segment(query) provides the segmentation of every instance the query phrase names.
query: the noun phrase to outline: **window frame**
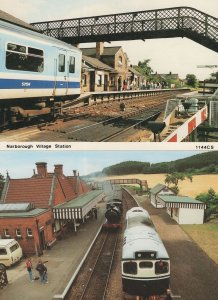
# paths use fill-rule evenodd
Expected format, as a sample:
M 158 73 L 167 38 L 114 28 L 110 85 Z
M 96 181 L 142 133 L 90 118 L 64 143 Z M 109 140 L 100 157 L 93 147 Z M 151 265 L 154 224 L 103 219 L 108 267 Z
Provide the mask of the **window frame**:
M 27 237 L 33 237 L 32 229 L 31 228 L 27 228 L 26 230 L 27 234 Z M 30 235 L 29 231 L 30 229 L 31 233 Z
M 16 228 L 15 231 L 16 237 L 21 238 L 22 236 L 21 229 L 20 228 Z M 17 233 L 20 232 L 19 234 Z
M 58 72 L 60 73 L 64 73 L 66 68 L 66 54 L 62 53 L 59 53 L 58 56 Z M 64 64 L 60 65 L 61 59 L 60 61 L 60 57 L 64 57 L 63 63 Z M 63 70 L 62 68 L 63 66 Z
M 6 53 L 5 60 L 5 68 L 8 70 L 21 72 L 25 72 L 42 73 L 44 70 L 44 50 L 42 49 L 36 48 L 26 45 L 22 45 L 12 42 L 6 42 L 5 47 L 5 55 Z M 22 48 L 22 47 L 26 50 L 24 51 L 18 51 L 10 49 L 9 48 L 10 45 L 13 45 Z M 34 59 L 39 59 L 40 65 L 39 63 L 35 66 L 35 70 L 33 69 L 29 69 L 29 68 L 34 66 Z M 17 63 L 12 66 L 9 65 L 13 62 L 8 59 L 10 55 L 14 56 L 13 60 Z M 41 52 L 41 56 L 40 54 L 29 53 L 29 49 L 34 49 L 39 52 Z M 23 59 L 23 63 L 22 65 L 22 61 Z

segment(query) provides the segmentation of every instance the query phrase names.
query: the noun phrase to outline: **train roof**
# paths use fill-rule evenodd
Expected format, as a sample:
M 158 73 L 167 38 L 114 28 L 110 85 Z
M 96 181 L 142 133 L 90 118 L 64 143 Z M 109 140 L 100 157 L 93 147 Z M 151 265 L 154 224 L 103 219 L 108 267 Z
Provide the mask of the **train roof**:
M 33 31 L 29 29 L 31 28 L 25 28 L 21 26 L 17 26 L 17 24 L 13 24 L 6 21 L 7 20 L 2 20 L 0 17 L 0 28 L 10 31 L 14 34 L 16 34 L 16 33 L 25 35 L 26 38 L 34 38 L 40 42 L 43 43 L 43 42 L 63 49 L 69 49 L 82 53 L 80 49 L 76 48 L 76 47 L 66 43 L 62 41 L 49 36 L 43 34 L 38 31 Z
M 140 252 L 147 251 L 156 251 L 156 257 L 160 259 L 162 258 L 168 259 L 169 256 L 157 232 L 156 231 L 152 221 L 147 211 L 140 207 L 134 207 L 126 212 L 126 229 L 124 233 L 124 239 L 123 248 L 122 259 L 135 259 L 135 252 L 142 251 Z
M 14 24 L 21 27 L 29 29 L 33 31 L 39 32 L 39 30 L 35 27 L 27 23 L 22 20 L 17 18 L 12 15 L 9 14 L 4 11 L 0 10 L 0 20 L 6 21 L 6 22 Z
M 124 242 L 122 255 L 122 259 L 135 259 L 135 253 L 137 252 L 141 252 L 152 251 L 156 252 L 156 258 L 163 259 L 168 259 L 169 257 L 164 245 L 155 229 L 151 227 L 144 226 L 141 227 L 133 228 L 125 230 L 124 235 Z

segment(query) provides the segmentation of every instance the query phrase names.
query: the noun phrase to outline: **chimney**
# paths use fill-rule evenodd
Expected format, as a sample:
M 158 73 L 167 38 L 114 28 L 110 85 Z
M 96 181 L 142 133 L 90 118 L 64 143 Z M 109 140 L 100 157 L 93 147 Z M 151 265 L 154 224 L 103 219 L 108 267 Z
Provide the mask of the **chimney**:
M 57 164 L 53 166 L 55 167 L 54 170 L 55 175 L 63 175 L 63 165 L 61 164 Z
M 73 170 L 73 174 L 75 178 L 77 175 L 77 170 Z
M 43 162 L 38 162 L 36 163 L 37 171 L 38 175 L 42 177 L 46 177 L 47 175 L 47 163 Z
M 99 59 L 100 59 L 100 58 L 104 51 L 104 42 L 97 42 L 96 45 L 96 58 Z

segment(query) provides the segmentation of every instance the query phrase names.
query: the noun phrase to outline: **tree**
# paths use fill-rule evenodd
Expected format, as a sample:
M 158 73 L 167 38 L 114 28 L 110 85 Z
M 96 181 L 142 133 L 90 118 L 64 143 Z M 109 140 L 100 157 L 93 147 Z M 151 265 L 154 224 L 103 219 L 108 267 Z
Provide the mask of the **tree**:
M 147 77 L 149 77 L 153 71 L 151 67 L 149 66 L 150 60 L 151 59 L 145 59 L 144 61 L 140 61 L 138 62 L 138 66 L 135 66 L 136 70 L 143 75 Z
M 213 214 L 217 216 L 218 216 L 218 196 L 212 188 L 210 188 L 207 193 L 202 193 L 196 196 L 196 199 L 206 204 L 207 206 L 206 210 L 205 211 L 205 221 L 207 221 L 211 216 Z
M 190 174 L 186 175 L 182 173 L 178 173 L 174 172 L 176 173 L 167 174 L 165 179 L 165 183 L 166 183 L 169 188 L 170 184 L 174 185 L 170 187 L 174 192 L 177 196 L 178 192 L 179 194 L 179 190 L 178 186 L 180 180 L 181 181 L 185 180 L 185 178 L 189 179 L 192 183 L 192 176 Z
M 197 85 L 197 79 L 195 75 L 193 74 L 188 74 L 186 75 L 186 79 L 187 85 L 188 85 L 195 88 Z

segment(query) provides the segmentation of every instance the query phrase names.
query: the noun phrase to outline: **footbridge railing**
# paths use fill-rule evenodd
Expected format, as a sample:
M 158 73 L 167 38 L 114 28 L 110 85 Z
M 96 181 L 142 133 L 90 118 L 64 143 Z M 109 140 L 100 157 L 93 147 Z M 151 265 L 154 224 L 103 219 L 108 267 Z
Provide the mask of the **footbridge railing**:
M 212 16 L 191 7 L 174 7 L 176 8 L 171 8 L 151 10 L 109 15 L 105 15 L 81 18 L 32 23 L 35 27 L 45 34 L 72 44 L 92 42 L 105 41 L 130 40 L 141 39 L 165 38 L 176 37 L 187 37 L 212 50 L 218 52 L 218 19 Z

